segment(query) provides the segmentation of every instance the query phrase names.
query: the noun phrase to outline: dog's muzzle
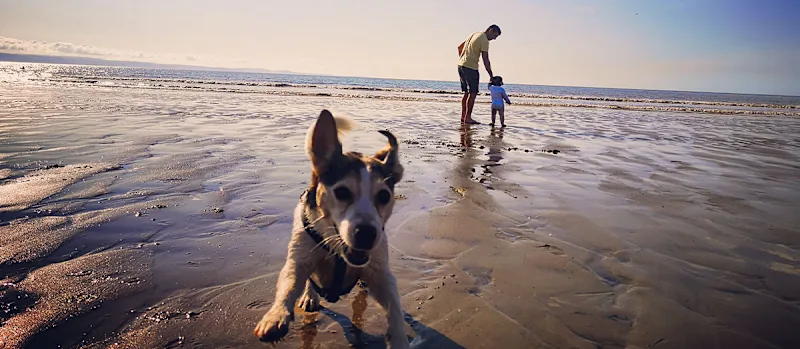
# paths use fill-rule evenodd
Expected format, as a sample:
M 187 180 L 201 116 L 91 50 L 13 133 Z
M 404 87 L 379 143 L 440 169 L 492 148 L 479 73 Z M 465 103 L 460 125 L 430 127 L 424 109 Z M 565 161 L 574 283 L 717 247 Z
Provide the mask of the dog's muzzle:
M 362 224 L 355 227 L 353 236 L 354 240 L 353 249 L 360 250 L 371 250 L 374 246 L 375 242 L 377 238 L 377 230 L 374 226 L 370 225 Z
M 354 266 L 362 266 L 366 265 L 369 261 L 369 251 L 359 250 L 354 249 L 348 247 L 346 252 L 343 257 L 347 260 L 348 263 Z
M 349 263 L 354 266 L 363 266 L 369 262 L 369 251 L 374 248 L 377 239 L 378 233 L 377 229 L 373 225 L 365 224 L 361 224 L 356 226 L 353 232 L 353 245 L 347 247 L 344 257 L 347 261 Z

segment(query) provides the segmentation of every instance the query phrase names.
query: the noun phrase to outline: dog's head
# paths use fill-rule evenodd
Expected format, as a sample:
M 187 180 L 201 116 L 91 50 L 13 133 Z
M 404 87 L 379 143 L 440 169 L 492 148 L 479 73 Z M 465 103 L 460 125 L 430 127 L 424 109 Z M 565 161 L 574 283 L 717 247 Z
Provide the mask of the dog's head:
M 313 193 L 314 207 L 322 218 L 337 228 L 339 236 L 331 238 L 329 232 L 324 235 L 328 241 L 341 241 L 338 245 L 332 244 L 349 264 L 356 267 L 365 266 L 370 260 L 370 251 L 385 239 L 384 226 L 392 213 L 394 202 L 394 186 L 403 177 L 403 166 L 398 162 L 399 152 L 397 140 L 390 131 L 378 131 L 388 138 L 388 145 L 374 155 L 370 156 L 355 152 L 343 153 L 342 145 L 338 137 L 339 132 L 349 129 L 349 124 L 344 119 L 335 119 L 329 111 L 323 110 L 309 132 L 307 139 L 306 149 L 312 164 L 312 177 L 310 193 Z

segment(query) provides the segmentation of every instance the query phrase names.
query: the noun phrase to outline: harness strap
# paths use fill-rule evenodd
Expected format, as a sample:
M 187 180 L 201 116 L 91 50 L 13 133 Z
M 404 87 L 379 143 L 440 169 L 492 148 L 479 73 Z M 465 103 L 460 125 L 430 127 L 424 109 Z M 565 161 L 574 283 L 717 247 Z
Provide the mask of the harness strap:
M 329 302 L 334 303 L 338 301 L 342 295 L 348 294 L 357 284 L 358 280 L 344 290 L 342 287 L 347 269 L 347 265 L 344 259 L 337 253 L 333 255 L 335 259 L 334 276 L 330 288 L 324 288 L 320 286 L 309 276 L 309 280 L 312 286 L 318 294 Z M 331 251 L 328 245 L 323 243 L 324 238 L 319 232 L 315 230 L 304 213 L 302 220 L 304 229 L 308 236 L 318 245 L 330 253 Z M 307 198 L 308 191 L 304 191 L 303 196 Z M 337 232 L 339 230 L 335 228 Z

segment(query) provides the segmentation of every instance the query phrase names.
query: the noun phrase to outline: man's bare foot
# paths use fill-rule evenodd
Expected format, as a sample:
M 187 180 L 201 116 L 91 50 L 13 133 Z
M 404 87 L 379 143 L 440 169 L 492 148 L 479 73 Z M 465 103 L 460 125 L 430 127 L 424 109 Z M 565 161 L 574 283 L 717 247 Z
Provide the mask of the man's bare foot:
M 501 127 L 504 128 L 507 126 L 504 124 L 502 124 Z
M 473 120 L 468 120 L 464 123 L 471 124 L 480 124 L 480 122 Z

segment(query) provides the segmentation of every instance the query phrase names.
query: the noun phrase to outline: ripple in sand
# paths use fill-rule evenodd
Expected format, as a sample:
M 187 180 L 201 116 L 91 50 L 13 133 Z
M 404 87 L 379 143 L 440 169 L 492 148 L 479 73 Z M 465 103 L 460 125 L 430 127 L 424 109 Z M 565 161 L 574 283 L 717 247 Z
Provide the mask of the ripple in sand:
M 92 163 L 80 165 L 69 165 L 61 167 L 53 167 L 33 172 L 0 186 L 0 212 L 10 212 L 23 210 L 44 199 L 62 190 L 69 185 L 95 174 L 121 168 L 117 165 Z
M 147 284 L 147 276 L 145 272 L 150 252 L 142 249 L 136 250 L 115 250 L 85 256 L 68 261 L 47 266 L 33 272 L 23 281 L 5 291 L 3 297 L 19 293 L 33 295 L 38 298 L 34 306 L 29 305 L 17 315 L 7 320 L 0 330 L 0 348 L 22 348 L 35 335 L 46 328 L 55 326 L 71 317 L 88 312 L 100 306 L 103 302 L 142 290 Z

